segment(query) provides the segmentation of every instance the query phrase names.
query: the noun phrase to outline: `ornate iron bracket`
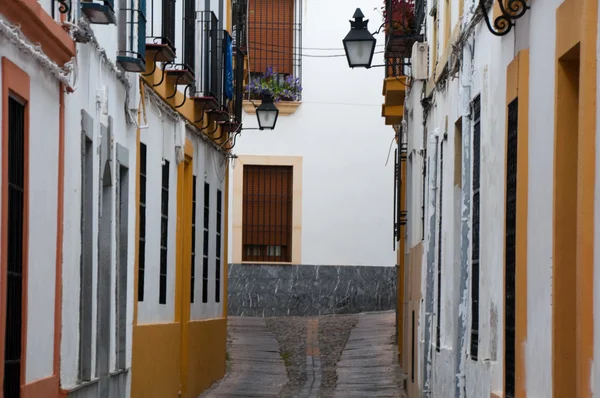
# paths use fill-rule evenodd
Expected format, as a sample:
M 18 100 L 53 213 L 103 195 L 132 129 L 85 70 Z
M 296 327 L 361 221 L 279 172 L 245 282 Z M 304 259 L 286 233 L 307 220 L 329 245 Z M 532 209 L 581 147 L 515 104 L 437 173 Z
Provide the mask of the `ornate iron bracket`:
M 69 13 L 71 9 L 70 0 L 56 0 L 59 5 L 58 10 L 60 13 L 65 14 Z
M 479 6 L 480 8 L 489 31 L 496 36 L 503 36 L 507 35 L 515 24 L 515 21 L 525 15 L 526 11 L 531 7 L 527 4 L 527 0 L 492 0 L 498 2 L 501 13 L 493 22 L 493 27 L 484 4 L 484 0 L 479 0 Z

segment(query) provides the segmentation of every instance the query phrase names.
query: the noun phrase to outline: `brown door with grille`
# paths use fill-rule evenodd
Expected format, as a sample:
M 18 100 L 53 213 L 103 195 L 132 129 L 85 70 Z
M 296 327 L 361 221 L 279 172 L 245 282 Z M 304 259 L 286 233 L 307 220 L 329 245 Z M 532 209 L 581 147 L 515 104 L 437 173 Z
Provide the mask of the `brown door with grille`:
M 8 185 L 7 189 L 8 195 L 8 206 L 7 244 L 7 294 L 5 303 L 6 311 L 4 365 L 4 379 L 3 388 L 4 398 L 20 398 L 22 328 L 23 292 L 23 238 L 25 193 L 25 106 L 15 99 L 9 96 L 8 101 L 8 152 L 8 180 L 3 182 Z
M 291 262 L 292 244 L 292 190 L 293 166 L 269 166 L 247 165 L 244 168 L 243 199 L 243 247 L 242 260 L 256 262 Z

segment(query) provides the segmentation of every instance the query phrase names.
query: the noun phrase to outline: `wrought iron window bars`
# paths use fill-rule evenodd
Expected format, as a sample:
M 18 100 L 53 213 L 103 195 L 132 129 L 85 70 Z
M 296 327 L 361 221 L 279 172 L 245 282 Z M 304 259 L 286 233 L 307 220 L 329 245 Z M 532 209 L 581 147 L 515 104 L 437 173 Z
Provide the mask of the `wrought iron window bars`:
M 491 22 L 483 0 L 479 0 L 479 6 L 488 29 L 494 36 L 505 36 L 511 31 L 513 26 L 515 26 L 515 21 L 524 16 L 527 11 L 530 7 L 526 1 L 528 0 L 492 0 L 492 7 L 494 2 L 495 1 L 499 2 L 498 3 L 501 14 L 493 20 L 493 26 Z
M 119 51 L 117 57 L 117 61 L 125 70 L 133 72 L 144 72 L 146 67 L 145 57 L 146 51 L 146 0 L 120 0 L 119 6 L 120 22 L 122 25 L 119 30 Z
M 114 0 L 81 0 L 81 12 L 87 16 L 91 23 L 96 24 L 116 24 L 117 21 L 114 10 Z

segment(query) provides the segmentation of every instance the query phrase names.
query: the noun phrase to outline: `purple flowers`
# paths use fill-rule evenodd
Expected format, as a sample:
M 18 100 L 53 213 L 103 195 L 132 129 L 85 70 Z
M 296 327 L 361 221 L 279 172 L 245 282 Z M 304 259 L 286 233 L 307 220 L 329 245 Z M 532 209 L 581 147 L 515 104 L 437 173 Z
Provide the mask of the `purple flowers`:
M 250 79 L 249 84 L 245 87 L 245 91 L 250 94 L 253 99 L 258 99 L 266 93 L 270 93 L 273 97 L 274 101 L 300 101 L 302 89 L 299 78 L 296 78 L 292 75 L 288 74 L 286 75 L 277 73 L 272 66 L 266 68 L 265 73 Z

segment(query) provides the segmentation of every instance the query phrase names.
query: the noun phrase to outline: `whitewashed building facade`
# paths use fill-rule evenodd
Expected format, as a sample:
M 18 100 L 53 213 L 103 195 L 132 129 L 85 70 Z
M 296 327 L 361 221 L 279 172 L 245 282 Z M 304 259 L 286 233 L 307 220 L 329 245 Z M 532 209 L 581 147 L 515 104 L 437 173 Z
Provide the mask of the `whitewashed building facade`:
M 498 1 L 442 0 L 415 3 L 426 11 L 421 40 L 414 44 L 401 128 L 403 142 L 407 143 L 406 190 L 407 229 L 404 235 L 406 270 L 401 358 L 408 377 L 409 396 L 468 397 L 560 397 L 567 396 L 590 397 L 598 394 L 598 305 L 596 284 L 600 267 L 598 234 L 600 206 L 597 118 L 598 1 L 528 1 L 519 19 L 512 14 L 510 33 L 493 36 L 482 16 L 483 6 L 496 33 L 503 31 L 493 23 L 503 13 Z

